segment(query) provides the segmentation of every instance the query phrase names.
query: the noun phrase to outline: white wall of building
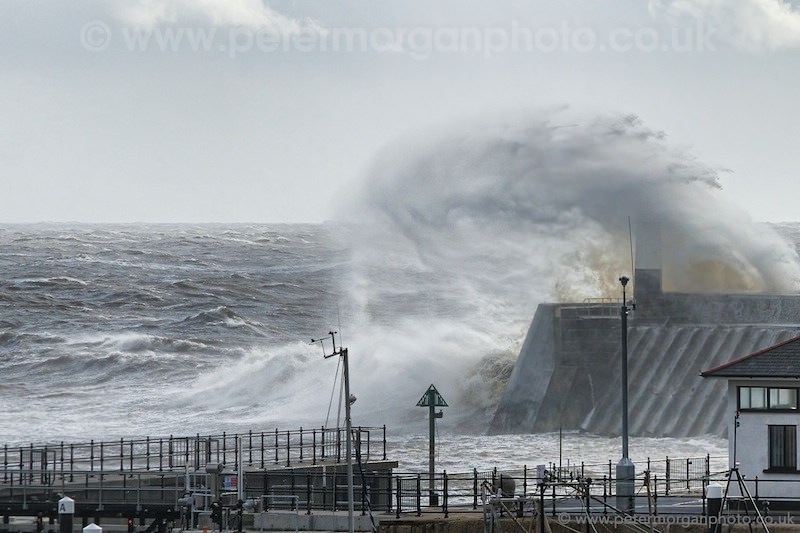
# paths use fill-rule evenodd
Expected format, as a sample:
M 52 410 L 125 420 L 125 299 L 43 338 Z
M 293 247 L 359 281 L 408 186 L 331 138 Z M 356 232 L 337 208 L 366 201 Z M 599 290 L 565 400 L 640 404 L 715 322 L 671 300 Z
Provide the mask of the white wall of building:
M 770 411 L 741 411 L 739 417 L 739 427 L 735 428 L 735 417 L 738 405 L 737 394 L 739 386 L 762 387 L 800 387 L 800 380 L 771 380 L 748 379 L 744 380 L 729 380 L 726 416 L 729 430 L 728 434 L 729 448 L 729 467 L 733 468 L 738 462 L 738 471 L 746 481 L 746 486 L 755 498 L 755 482 L 758 478 L 758 497 L 762 499 L 789 498 L 800 499 L 800 473 L 774 472 L 765 472 L 769 467 L 769 425 L 793 425 L 800 426 L 800 412 Z M 730 485 L 729 496 L 739 496 L 735 475 Z M 797 464 L 800 465 L 800 458 L 796 449 Z M 800 427 L 797 435 L 800 437 Z

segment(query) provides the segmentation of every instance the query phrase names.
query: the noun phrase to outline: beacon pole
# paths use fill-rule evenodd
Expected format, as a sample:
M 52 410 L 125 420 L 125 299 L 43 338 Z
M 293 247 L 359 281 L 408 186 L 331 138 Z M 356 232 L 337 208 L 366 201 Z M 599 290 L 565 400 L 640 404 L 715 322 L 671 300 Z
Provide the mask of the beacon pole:
M 448 407 L 447 403 L 432 383 L 428 389 L 416 405 L 419 407 L 427 407 L 429 411 L 429 506 L 439 506 L 439 498 L 435 488 L 435 436 L 436 432 L 435 419 L 444 417 L 442 411 L 436 411 L 436 407 Z

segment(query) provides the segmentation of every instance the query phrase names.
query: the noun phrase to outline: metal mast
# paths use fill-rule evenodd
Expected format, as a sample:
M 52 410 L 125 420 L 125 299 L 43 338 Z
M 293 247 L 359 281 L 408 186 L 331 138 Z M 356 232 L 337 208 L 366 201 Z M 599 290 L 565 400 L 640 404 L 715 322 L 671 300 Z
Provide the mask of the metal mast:
M 346 449 L 347 479 L 348 493 L 348 528 L 349 533 L 354 533 L 354 502 L 353 469 L 352 432 L 351 409 L 351 404 L 356 400 L 350 393 L 348 349 L 340 347 L 337 351 L 335 339 L 336 331 L 329 331 L 333 346 L 331 354 L 325 354 L 323 345 L 323 356 L 325 359 L 336 356 L 341 357 L 343 364 L 343 380 L 345 391 Z M 312 339 L 312 343 L 317 342 L 322 342 L 322 339 Z

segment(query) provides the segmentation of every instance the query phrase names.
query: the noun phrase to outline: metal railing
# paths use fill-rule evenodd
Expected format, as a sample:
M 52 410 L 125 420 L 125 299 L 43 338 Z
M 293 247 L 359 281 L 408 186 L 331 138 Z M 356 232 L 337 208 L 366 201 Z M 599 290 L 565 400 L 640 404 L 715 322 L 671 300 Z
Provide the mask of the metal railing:
M 430 512 L 431 494 L 445 515 L 454 507 L 461 511 L 478 510 L 481 496 L 481 487 L 485 482 L 519 498 L 539 496 L 543 485 L 547 486 L 546 497 L 554 514 L 559 502 L 574 492 L 576 483 L 584 483 L 591 495 L 606 500 L 614 499 L 616 492 L 615 465 L 611 461 L 601 464 L 580 463 L 561 467 L 555 464 L 539 465 L 533 469 L 526 466 L 516 471 L 500 471 L 496 468 L 488 471 L 475 471 L 467 473 L 451 473 L 443 472 L 436 475 L 432 487 L 426 474 L 395 474 L 395 511 L 398 516 L 404 512 L 420 514 L 424 509 Z M 648 492 L 651 498 L 675 497 L 680 499 L 695 500 L 705 497 L 705 489 L 710 482 L 723 480 L 727 470 L 724 466 L 727 462 L 727 457 L 706 457 L 656 460 L 647 459 L 640 467 L 637 482 L 641 497 Z M 756 479 L 747 482 L 753 484 L 752 490 L 756 491 L 760 480 Z
M 7 470 L 3 473 L 6 479 L 0 486 L 0 502 L 6 503 L 14 502 L 22 509 L 49 510 L 63 495 L 69 495 L 84 506 L 89 506 L 100 511 L 109 506 L 132 506 L 138 508 L 151 504 L 156 504 L 177 508 L 178 499 L 185 494 L 186 475 L 176 472 L 155 474 L 151 472 L 113 472 L 95 473 L 84 471 L 70 471 L 57 479 L 48 472 L 39 470 Z M 189 482 L 201 487 L 208 474 L 199 474 L 203 481 L 195 480 Z
M 488 486 L 492 495 L 497 494 L 523 502 L 537 501 L 547 515 L 555 517 L 565 513 L 614 515 L 616 480 L 606 473 L 596 474 L 594 469 L 582 464 L 573 469 L 524 468 L 514 471 L 492 470 L 435 474 L 432 486 L 427 473 L 394 473 L 390 471 L 371 471 L 358 474 L 354 481 L 355 497 L 354 508 L 363 514 L 370 511 L 392 513 L 399 517 L 403 514 L 439 514 L 481 512 Z M 68 495 L 90 512 L 139 509 L 158 506 L 179 511 L 188 491 L 191 495 L 194 509 L 208 509 L 213 493 L 208 490 L 213 477 L 206 473 L 142 471 L 69 471 L 63 476 L 52 476 L 49 471 L 8 469 L 1 472 L 7 479 L 0 486 L 0 503 L 14 502 L 16 509 L 52 514 L 56 502 L 64 495 Z M 710 456 L 703 458 L 652 461 L 635 477 L 635 505 L 639 514 L 668 515 L 705 514 L 707 507 L 705 488 L 713 481 L 727 488 L 729 471 L 715 471 Z M 346 508 L 347 481 L 343 466 L 339 465 L 326 473 L 319 469 L 314 472 L 286 471 L 245 472 L 241 498 L 262 502 L 264 512 L 289 509 L 297 513 L 311 514 L 315 512 L 342 510 Z M 760 479 L 756 477 L 741 481 L 759 508 L 768 512 L 792 498 L 773 495 L 787 493 L 793 479 Z M 748 507 L 734 480 L 728 497 L 742 507 L 730 506 L 733 512 Z M 235 492 L 219 494 L 225 507 L 234 508 L 239 497 Z
M 231 434 L 157 437 L 103 441 L 91 440 L 87 443 L 66 443 L 19 446 L 4 445 L 0 453 L 3 472 L 0 483 L 9 483 L 9 473 L 26 471 L 27 475 L 17 477 L 17 483 L 45 482 L 47 477 L 56 475 L 73 479 L 75 472 L 125 472 L 150 471 L 167 472 L 186 469 L 199 470 L 209 463 L 220 463 L 235 468 L 240 465 L 262 469 L 277 465 L 290 467 L 303 464 L 336 463 L 346 462 L 346 433 L 344 428 L 321 428 L 310 429 L 262 431 Z M 354 434 L 365 460 L 386 459 L 386 431 L 384 427 L 354 427 Z
M 637 465 L 637 470 L 649 472 L 651 482 L 661 487 L 665 495 L 684 492 L 691 492 L 701 490 L 706 486 L 709 479 L 727 472 L 728 456 L 715 456 L 707 455 L 703 457 L 674 459 L 667 456 L 663 459 L 652 459 L 648 457 L 645 461 Z M 606 463 L 598 463 L 590 464 L 582 462 L 564 466 L 560 466 L 554 463 L 548 464 L 546 468 L 559 481 L 572 481 L 582 478 L 587 478 L 613 480 L 616 466 L 611 460 Z

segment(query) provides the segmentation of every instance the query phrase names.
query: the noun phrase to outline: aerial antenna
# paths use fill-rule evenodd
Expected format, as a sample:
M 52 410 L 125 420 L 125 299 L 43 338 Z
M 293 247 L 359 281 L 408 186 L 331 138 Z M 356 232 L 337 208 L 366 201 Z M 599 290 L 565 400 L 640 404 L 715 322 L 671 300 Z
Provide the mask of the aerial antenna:
M 628 216 L 629 235 L 630 253 L 631 276 L 633 283 L 634 288 L 635 286 L 635 274 L 634 255 L 632 235 L 632 231 L 631 218 L 632 217 Z
M 343 344 L 343 337 L 341 333 L 342 329 L 341 322 L 341 311 L 340 306 L 337 302 L 337 317 L 339 332 L 340 344 L 344 345 Z

